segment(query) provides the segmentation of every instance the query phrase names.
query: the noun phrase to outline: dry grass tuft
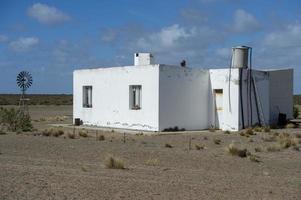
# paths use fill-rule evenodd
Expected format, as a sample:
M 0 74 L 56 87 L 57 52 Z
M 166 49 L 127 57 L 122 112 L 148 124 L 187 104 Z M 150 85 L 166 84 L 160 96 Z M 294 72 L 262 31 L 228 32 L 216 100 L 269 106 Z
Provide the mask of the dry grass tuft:
M 278 144 L 274 144 L 276 145 L 269 146 L 265 149 L 269 152 L 276 152 L 281 150 L 281 146 L 278 145 Z
M 264 142 L 275 142 L 277 137 L 278 136 L 273 136 L 275 135 L 271 136 L 265 136 L 261 138 Z
M 221 141 L 220 139 L 214 139 L 213 142 L 218 145 L 222 142 Z
M 105 164 L 106 168 L 113 169 L 125 169 L 123 160 L 120 159 L 112 156 L 113 155 L 108 155 L 110 156 L 107 156 L 105 160 Z
M 7 133 L 2 129 L 0 129 L 0 135 L 5 135 Z
M 75 134 L 74 133 L 70 133 L 69 131 L 68 136 L 68 138 L 73 139 L 75 139 Z
M 197 145 L 196 143 L 195 147 L 197 151 L 198 150 L 205 149 L 205 145 Z
M 159 165 L 159 160 L 156 158 L 149 158 L 149 159 L 145 161 L 145 164 L 149 166 L 155 166 Z
M 261 158 L 259 156 L 252 154 L 251 154 L 247 157 L 249 157 L 250 161 L 255 162 L 260 162 L 259 158 Z
M 98 137 L 97 135 L 97 140 L 100 141 L 101 141 L 105 140 L 105 136 L 103 135 L 99 135 Z
M 253 131 L 256 132 L 262 132 L 263 131 L 263 127 L 257 126 L 253 128 Z
M 250 135 L 248 136 L 252 135 L 255 135 L 253 130 L 250 128 L 249 128 L 245 131 L 245 135 Z
M 232 142 L 226 149 L 227 152 L 234 156 L 245 157 L 247 156 L 247 149 L 244 148 L 242 149 L 239 148 Z
M 64 134 L 64 131 L 60 129 L 49 129 L 51 130 L 46 129 L 42 131 L 42 136 L 46 136 L 47 137 L 49 136 L 58 137 Z
M 285 133 L 281 133 L 277 138 L 278 144 L 283 148 L 289 148 L 290 146 L 294 146 L 298 144 L 300 142 L 298 138 L 295 137 L 290 135 L 291 134 Z
M 226 134 L 228 134 L 232 133 L 228 130 L 227 130 L 222 133 Z
M 204 140 L 208 140 L 208 137 L 204 136 L 203 139 Z
M 173 148 L 173 146 L 167 143 L 165 145 L 166 148 Z
M 262 152 L 264 150 L 260 147 L 256 147 L 254 148 L 255 152 Z
M 270 130 L 271 130 L 269 126 L 265 126 L 264 128 L 263 126 L 263 131 L 266 132 L 270 132 Z
M 287 123 L 289 124 L 286 124 L 285 128 L 292 129 L 293 128 L 297 128 L 298 126 L 296 124 L 292 123 Z
M 80 137 L 84 137 L 84 138 L 88 137 L 87 131 L 83 129 L 84 130 L 80 130 L 78 134 L 79 134 Z

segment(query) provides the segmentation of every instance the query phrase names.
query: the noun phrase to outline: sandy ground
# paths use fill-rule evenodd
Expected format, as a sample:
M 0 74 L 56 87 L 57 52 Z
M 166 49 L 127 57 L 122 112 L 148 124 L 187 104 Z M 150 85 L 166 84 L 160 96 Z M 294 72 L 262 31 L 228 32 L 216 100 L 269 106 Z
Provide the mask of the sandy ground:
M 237 133 L 225 134 L 220 131 L 162 135 L 144 135 L 126 134 L 126 139 L 124 143 L 122 134 L 114 132 L 97 132 L 106 136 L 104 141 L 95 140 L 96 130 L 89 131 L 90 138 L 83 138 L 78 136 L 74 139 L 67 138 L 67 134 L 57 137 L 48 137 L 36 135 L 44 129 L 49 128 L 48 124 L 71 122 L 72 106 L 35 106 L 30 108 L 36 129 L 35 133 L 12 134 L 0 135 L 0 199 L 301 199 L 301 152 L 292 148 L 284 149 L 278 152 L 254 152 L 255 147 L 265 147 L 275 142 L 265 142 L 260 138 L 264 137 L 269 133 L 259 133 L 248 138 L 241 136 Z M 234 140 L 247 148 L 251 153 L 259 156 L 260 163 L 252 162 L 248 159 L 229 155 L 224 149 Z M 105 158 L 109 153 L 124 160 L 126 169 L 107 169 L 104 164 Z M 286 131 L 292 134 L 301 133 L 301 129 L 277 130 L 278 131 Z M 206 149 L 196 150 L 195 145 L 204 145 Z M 214 143 L 214 139 L 221 139 L 220 145 Z M 150 158 L 156 161 L 151 165 L 147 162 Z M 165 148 L 166 143 L 170 144 L 174 148 Z M 64 118 L 58 122 L 54 118 Z M 191 148 L 189 151 L 189 141 L 191 141 Z M 72 131 L 65 128 L 65 132 Z

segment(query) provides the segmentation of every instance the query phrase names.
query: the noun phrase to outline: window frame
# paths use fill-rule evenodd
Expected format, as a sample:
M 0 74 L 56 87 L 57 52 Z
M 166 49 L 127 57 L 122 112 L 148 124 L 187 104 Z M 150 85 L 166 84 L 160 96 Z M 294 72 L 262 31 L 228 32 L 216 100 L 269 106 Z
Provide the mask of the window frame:
M 82 96 L 83 99 L 82 104 L 83 108 L 92 108 L 93 104 L 92 100 L 93 98 L 92 99 L 93 95 L 93 89 L 92 85 L 84 85 L 82 88 L 82 93 L 83 91 Z M 90 94 L 89 92 L 90 90 Z
M 129 85 L 129 109 L 132 110 L 141 110 L 142 108 L 142 85 Z M 137 95 L 138 93 L 138 97 Z

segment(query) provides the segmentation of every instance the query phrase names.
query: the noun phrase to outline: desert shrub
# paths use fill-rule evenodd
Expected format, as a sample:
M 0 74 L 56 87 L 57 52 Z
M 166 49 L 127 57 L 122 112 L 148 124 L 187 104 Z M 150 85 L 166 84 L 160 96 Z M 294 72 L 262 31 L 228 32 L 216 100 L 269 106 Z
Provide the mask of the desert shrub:
M 47 136 L 47 137 L 49 136 L 58 137 L 64 134 L 64 131 L 60 129 L 49 129 L 51 130 L 46 129 L 42 131 L 42 136 Z
M 277 144 L 269 146 L 265 149 L 269 152 L 276 152 L 281 150 L 281 147 Z
M 198 150 L 205 149 L 205 146 L 203 145 L 197 145 L 196 143 L 195 147 L 197 151 Z
M 52 136 L 57 137 L 58 137 L 64 134 L 64 131 L 60 129 L 59 130 L 55 130 L 52 132 Z
M 209 137 L 205 136 L 204 135 L 203 140 L 208 140 L 208 138 Z
M 280 147 L 284 148 L 288 148 L 288 147 L 297 145 L 300 142 L 298 138 L 295 137 L 290 135 L 291 134 L 285 133 L 281 133 L 277 138 L 278 143 L 280 146 Z
M 103 135 L 99 135 L 98 137 L 97 135 L 97 140 L 101 141 L 105 140 L 105 136 Z
M 50 136 L 50 131 L 46 129 L 42 131 L 42 136 L 46 136 L 46 137 Z
M 270 127 L 268 126 L 264 126 L 263 129 L 264 132 L 270 132 Z
M 263 136 L 262 139 L 264 142 L 272 142 L 276 141 L 276 136 L 272 135 L 273 136 Z
M 0 130 L 0 135 L 5 135 L 6 133 L 1 127 Z
M 149 166 L 157 166 L 159 164 L 159 160 L 156 158 L 149 158 L 149 159 L 145 161 L 145 164 Z
M 12 108 L 8 109 L 4 108 L 0 108 L 0 123 L 1 125 L 6 127 L 7 129 L 11 131 L 15 131 L 20 130 L 25 132 L 27 131 L 31 131 L 33 127 L 31 121 L 30 115 L 24 112 L 19 109 Z
M 245 157 L 247 156 L 247 149 L 243 148 L 244 149 L 241 149 L 238 147 L 232 142 L 226 149 L 227 152 L 234 156 Z
M 301 138 L 301 133 L 296 133 L 295 136 L 297 138 Z
M 68 138 L 73 139 L 75 139 L 75 134 L 74 133 L 70 133 L 69 131 L 68 136 Z
M 110 156 L 107 156 L 105 160 L 105 164 L 106 168 L 113 169 L 125 169 L 123 160 L 120 159 L 112 156 L 113 155 L 108 155 Z
M 232 133 L 228 130 L 227 130 L 222 133 L 226 134 L 228 134 Z
M 257 126 L 253 128 L 253 131 L 258 132 L 262 132 L 263 131 L 263 127 Z
M 298 118 L 299 114 L 299 110 L 297 106 L 294 106 L 293 109 L 293 116 L 295 119 Z
M 167 143 L 165 145 L 166 148 L 173 148 L 173 146 Z
M 78 134 L 79 134 L 80 137 L 88 137 L 87 131 L 85 130 L 80 130 Z
M 251 160 L 249 161 L 256 162 L 260 162 L 259 157 L 259 156 L 252 154 L 251 154 L 247 157 Z
M 245 135 L 254 135 L 254 131 L 250 128 L 249 128 L 245 131 Z
M 262 152 L 263 151 L 261 147 L 256 147 L 254 148 L 255 152 Z
M 222 142 L 221 141 L 220 139 L 214 139 L 213 142 L 218 145 Z

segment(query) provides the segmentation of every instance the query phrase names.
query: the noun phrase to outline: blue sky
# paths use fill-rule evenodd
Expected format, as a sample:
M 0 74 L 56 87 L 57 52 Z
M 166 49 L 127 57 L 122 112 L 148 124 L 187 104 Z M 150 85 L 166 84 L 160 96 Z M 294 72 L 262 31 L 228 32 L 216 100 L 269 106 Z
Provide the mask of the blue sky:
M 189 67 L 211 68 L 228 66 L 232 46 L 241 45 L 247 45 L 253 47 L 253 68 L 294 68 L 294 92 L 301 94 L 301 59 L 301 0 L 293 0 L 185 0 L 181 1 L 169 0 L 154 0 L 150 1 L 134 0 L 71 0 L 34 1 L 28 0 L 19 1 L 11 0 L 0 0 L 0 93 L 19 93 L 15 82 L 16 76 L 20 70 L 27 70 L 33 74 L 34 82 L 33 86 L 29 89 L 29 93 L 72 93 L 72 73 L 74 69 L 89 67 L 101 67 L 127 65 L 133 64 L 133 52 L 153 52 L 157 63 L 174 64 L 179 64 L 182 59 L 186 59 Z

